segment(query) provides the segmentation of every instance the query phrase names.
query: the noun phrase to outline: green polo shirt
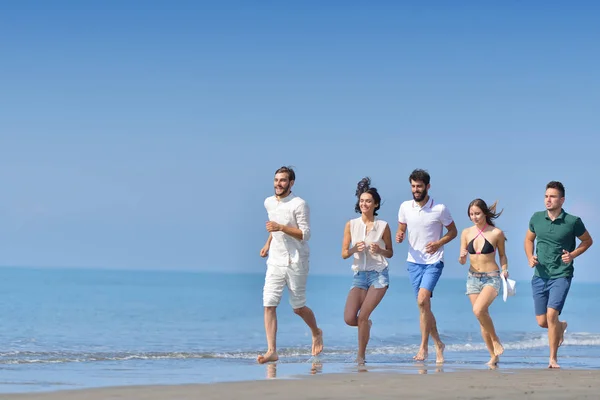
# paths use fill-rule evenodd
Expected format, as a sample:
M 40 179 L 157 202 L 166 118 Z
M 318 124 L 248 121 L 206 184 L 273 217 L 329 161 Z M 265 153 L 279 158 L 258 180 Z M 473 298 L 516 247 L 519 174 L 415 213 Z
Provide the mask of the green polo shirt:
M 549 217 L 547 211 L 542 211 L 534 213 L 530 220 L 529 226 L 529 230 L 536 234 L 537 243 L 536 248 L 536 253 L 538 260 L 534 275 L 546 279 L 554 279 L 562 277 L 572 277 L 574 269 L 572 260 L 569 264 L 562 263 L 562 258 L 563 249 L 572 252 L 576 247 L 576 238 L 584 234 L 586 229 L 582 221 L 579 217 L 571 215 L 562 210 L 561 213 L 553 222 Z

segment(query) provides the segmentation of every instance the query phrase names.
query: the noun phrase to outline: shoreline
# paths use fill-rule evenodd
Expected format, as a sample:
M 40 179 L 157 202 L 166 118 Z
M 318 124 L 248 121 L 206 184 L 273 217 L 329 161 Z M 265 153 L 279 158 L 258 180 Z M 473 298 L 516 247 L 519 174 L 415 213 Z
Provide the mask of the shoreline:
M 428 399 L 492 399 L 515 400 L 524 398 L 531 399 L 597 398 L 600 391 L 600 370 L 582 369 L 498 369 L 492 370 L 462 369 L 445 369 L 434 365 L 417 368 L 375 368 L 365 371 L 288 376 L 280 378 L 242 381 L 189 384 L 117 386 L 82 389 L 72 389 L 30 393 L 1 393 L 0 399 L 46 400 L 73 399 L 105 400 L 125 398 L 134 400 L 193 399 L 238 399 L 242 397 L 252 399 L 280 399 L 284 397 L 291 400 L 300 399 L 362 399 L 366 398 L 387 399 L 409 398 Z

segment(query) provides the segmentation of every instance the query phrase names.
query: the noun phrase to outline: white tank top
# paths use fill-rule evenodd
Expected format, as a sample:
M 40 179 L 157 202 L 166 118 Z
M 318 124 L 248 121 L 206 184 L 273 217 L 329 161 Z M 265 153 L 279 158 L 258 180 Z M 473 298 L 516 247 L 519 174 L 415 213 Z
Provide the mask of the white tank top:
M 382 254 L 374 254 L 367 249 L 372 242 L 377 244 L 383 249 L 387 249 L 382 237 L 388 223 L 384 221 L 375 218 L 372 229 L 367 235 L 366 230 L 366 224 L 362 221 L 362 217 L 357 218 L 350 220 L 351 246 L 359 242 L 364 241 L 366 245 L 364 252 L 357 252 L 353 254 L 353 261 L 352 270 L 357 271 L 375 271 L 380 272 L 388 266 L 388 261 Z

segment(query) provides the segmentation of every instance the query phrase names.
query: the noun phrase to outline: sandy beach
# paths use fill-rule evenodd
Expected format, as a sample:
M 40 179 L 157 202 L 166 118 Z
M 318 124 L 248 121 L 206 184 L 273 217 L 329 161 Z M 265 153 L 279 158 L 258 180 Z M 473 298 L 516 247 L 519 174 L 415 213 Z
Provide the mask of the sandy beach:
M 512 370 L 440 372 L 429 370 L 427 374 L 382 372 L 328 374 L 300 377 L 296 379 L 279 379 L 243 382 L 165 386 L 135 386 L 78 390 L 28 394 L 2 394 L 0 399 L 57 400 L 83 399 L 98 400 L 130 399 L 134 400 L 241 399 L 355 399 L 495 399 L 598 399 L 600 391 L 600 371 L 590 370 Z

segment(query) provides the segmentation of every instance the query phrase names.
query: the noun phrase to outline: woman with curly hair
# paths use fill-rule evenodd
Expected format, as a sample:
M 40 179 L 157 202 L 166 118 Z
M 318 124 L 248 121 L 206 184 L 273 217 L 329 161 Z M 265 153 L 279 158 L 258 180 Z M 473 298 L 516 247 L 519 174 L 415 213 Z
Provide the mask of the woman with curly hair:
M 381 202 L 381 198 L 376 188 L 372 187 L 369 177 L 363 179 L 358 183 L 356 193 L 357 201 L 354 212 L 362 214 L 359 218 L 352 219 L 345 224 L 342 251 L 342 259 L 353 257 L 352 269 L 354 273 L 353 283 L 347 298 L 344 314 L 345 324 L 358 327 L 358 352 L 356 361 L 360 365 L 364 365 L 366 349 L 370 336 L 371 322 L 369 318 L 371 314 L 383 298 L 389 285 L 388 261 L 393 255 L 391 236 L 391 231 L 387 222 L 376 218 Z

